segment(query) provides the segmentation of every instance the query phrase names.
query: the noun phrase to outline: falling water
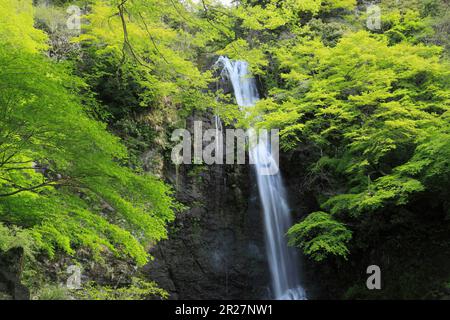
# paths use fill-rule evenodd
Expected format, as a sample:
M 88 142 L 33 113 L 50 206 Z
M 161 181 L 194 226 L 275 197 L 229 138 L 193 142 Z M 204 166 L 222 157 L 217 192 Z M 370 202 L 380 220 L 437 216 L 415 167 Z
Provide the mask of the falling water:
M 250 152 L 250 156 L 254 161 L 258 187 L 264 213 L 267 255 L 270 267 L 274 297 L 281 300 L 302 300 L 307 298 L 300 284 L 298 258 L 295 249 L 288 247 L 285 234 L 292 223 L 284 186 L 280 174 L 266 175 L 264 169 L 267 164 L 276 165 L 267 143 L 261 141 Z M 232 85 L 236 100 L 238 105 L 243 107 L 252 106 L 259 100 L 255 79 L 249 74 L 247 61 L 233 61 L 225 57 L 220 57 L 218 61 L 223 67 L 224 75 L 228 77 Z
M 253 106 L 259 99 L 258 91 L 257 90 L 255 80 L 250 74 L 248 70 L 248 64 L 244 61 L 233 61 L 225 57 L 221 56 L 217 63 L 223 65 L 223 76 L 228 77 L 232 85 L 236 101 L 238 105 L 244 107 Z

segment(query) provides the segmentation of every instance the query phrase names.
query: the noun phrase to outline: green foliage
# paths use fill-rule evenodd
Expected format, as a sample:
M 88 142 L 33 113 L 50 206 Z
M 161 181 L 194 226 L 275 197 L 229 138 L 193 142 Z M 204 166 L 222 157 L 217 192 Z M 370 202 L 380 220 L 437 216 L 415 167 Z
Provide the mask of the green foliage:
M 214 110 L 229 125 L 280 128 L 282 149 L 295 157 L 304 150 L 309 150 L 297 164 L 306 170 L 305 188 L 316 195 L 317 207 L 287 232 L 291 244 L 299 247 L 316 262 L 342 257 L 369 248 L 382 238 L 418 221 L 425 226 L 443 225 L 441 231 L 429 234 L 437 244 L 444 238 L 450 209 L 449 199 L 450 167 L 448 28 L 448 3 L 438 0 L 382 1 L 382 29 L 371 31 L 366 29 L 364 8 L 354 0 L 323 1 L 313 0 L 294 0 L 240 1 L 237 6 L 226 7 L 213 0 L 198 1 L 148 0 L 90 0 L 81 2 L 87 10 L 82 35 L 73 39 L 74 33 L 64 29 L 66 0 L 55 1 L 56 6 L 38 5 L 33 9 L 32 0 L 0 0 L 0 231 L 0 251 L 21 245 L 30 261 L 44 253 L 51 258 L 67 255 L 76 257 L 80 251 L 89 252 L 90 259 L 105 263 L 110 259 L 122 259 L 142 266 L 149 260 L 148 248 L 166 236 L 166 225 L 183 206 L 174 201 L 171 188 L 142 169 L 142 153 L 151 150 L 164 151 L 169 147 L 168 134 L 173 127 L 182 127 L 193 110 Z M 213 71 L 206 71 L 217 54 L 247 60 L 261 87 L 264 98 L 245 115 L 220 92 L 210 93 Z M 134 279 L 130 287 L 113 288 L 92 283 L 78 293 L 78 299 L 140 299 L 168 295 L 153 283 Z M 64 288 L 45 285 L 37 297 L 48 299 L 70 298 Z M 358 287 L 353 287 L 347 294 L 359 297 Z M 396 253 L 396 238 L 388 249 Z M 414 234 L 428 234 L 418 226 Z
M 128 286 L 115 288 L 108 286 L 101 286 L 93 282 L 87 283 L 83 288 L 78 291 L 74 292 L 75 296 L 79 299 L 86 300 L 142 300 L 157 297 L 164 299 L 168 299 L 168 293 L 164 290 L 160 288 L 153 282 L 149 282 L 136 278 L 132 278 L 132 283 Z
M 435 47 L 414 46 L 404 43 L 389 47 L 384 37 L 375 38 L 365 32 L 359 32 L 344 36 L 335 47 L 327 47 L 317 40 L 310 40 L 278 51 L 278 58 L 282 67 L 289 71 L 281 75 L 285 82 L 285 88 L 273 90 L 274 98 L 260 104 L 259 108 L 266 112 L 265 121 L 262 125 L 281 128 L 281 135 L 285 148 L 294 148 L 299 141 L 308 143 L 321 152 L 322 156 L 316 159 L 315 170 L 346 177 L 348 192 L 331 198 L 323 206 L 333 213 L 345 212 L 355 215 L 365 212 L 379 210 L 388 205 L 402 205 L 408 202 L 412 194 L 425 191 L 423 175 L 431 164 L 426 162 L 425 156 L 418 156 L 418 151 L 430 148 L 430 141 L 448 133 L 448 69 L 446 63 L 439 62 L 440 49 Z M 280 103 L 275 107 L 271 106 L 276 101 Z
M 33 300 L 69 300 L 71 299 L 70 294 L 67 288 L 64 287 L 59 285 L 53 285 L 47 284 L 40 288 L 40 289 L 38 293 L 33 297 Z
M 118 138 L 107 132 L 105 124 L 94 120 L 86 114 L 79 96 L 86 84 L 79 78 L 74 76 L 68 63 L 55 63 L 30 48 L 44 48 L 42 40 L 31 45 L 28 40 L 24 43 L 20 34 L 2 28 L 0 33 L 4 41 L 0 47 L 0 63 L 4 66 L 0 71 L 0 105 L 2 109 L 0 161 L 0 220 L 10 228 L 9 234 L 21 235 L 16 226 L 21 227 L 34 237 L 36 247 L 45 251 L 52 257 L 58 249 L 72 256 L 78 249 L 84 247 L 90 249 L 95 260 L 111 254 L 120 258 L 131 259 L 141 266 L 148 261 L 147 247 L 166 236 L 165 224 L 174 218 L 173 210 L 178 206 L 171 197 L 171 191 L 169 187 L 148 174 L 138 174 L 122 165 L 127 162 L 127 151 Z M 41 34 L 32 27 L 32 18 L 22 19 L 20 29 L 29 29 L 30 33 Z M 2 11 L 2 16 L 6 16 L 8 11 Z M 5 241 L 3 246 L 12 246 Z M 12 9 L 2 6 L 2 10 Z
M 251 118 L 243 122 L 263 127 L 280 129 L 281 147 L 292 159 L 291 165 L 303 168 L 303 192 L 314 197 L 316 203 L 303 220 L 293 226 L 288 233 L 290 244 L 298 247 L 316 262 L 329 260 L 328 268 L 333 266 L 333 258 L 352 257 L 351 265 L 338 258 L 335 262 L 350 269 L 369 262 L 367 252 L 388 264 L 395 257 L 403 261 L 414 274 L 409 277 L 401 277 L 400 265 L 390 266 L 393 284 L 386 292 L 387 296 L 398 294 L 410 297 L 400 286 L 423 290 L 431 285 L 425 279 L 434 261 L 441 261 L 447 253 L 445 245 L 431 256 L 425 268 L 414 268 L 414 257 L 405 254 L 400 245 L 423 243 L 423 252 L 434 243 L 446 242 L 445 231 L 436 231 L 436 224 L 448 231 L 449 201 L 449 102 L 448 23 L 448 4 L 444 1 L 387 1 L 381 1 L 382 30 L 367 30 L 365 7 L 359 4 L 357 15 L 349 15 L 354 3 L 335 2 L 325 3 L 287 1 L 273 9 L 271 0 L 239 9 L 244 31 L 241 37 L 252 51 L 259 50 L 267 63 L 261 64 L 257 55 L 256 68 L 267 94 L 249 113 Z M 376 297 L 359 292 L 356 285 L 347 295 L 357 297 Z M 280 11 L 290 6 L 289 15 L 278 15 Z M 446 276 L 434 271 L 436 282 Z M 344 286 L 355 279 L 343 276 Z M 256 13 L 246 20 L 244 11 Z M 272 16 L 263 10 L 278 11 Z
M 263 67 L 267 66 L 268 62 L 262 49 L 258 48 L 251 48 L 248 42 L 243 39 L 239 39 L 233 42 L 232 42 L 223 49 L 217 52 L 218 54 L 227 56 L 233 59 L 251 61 L 251 70 L 253 74 L 261 74 L 263 71 Z
M 316 261 L 319 262 L 325 259 L 329 256 L 340 256 L 347 258 L 349 251 L 346 244 L 351 240 L 352 234 L 345 225 L 334 219 L 330 214 L 323 212 L 313 212 L 307 216 L 304 220 L 296 224 L 290 228 L 287 234 L 289 239 L 289 245 L 296 246 L 302 249 L 304 253 Z
M 448 48 L 448 41 L 442 39 L 442 33 L 448 32 L 448 25 L 445 31 L 446 26 L 441 22 L 448 19 L 449 9 L 448 5 L 445 1 L 435 0 L 417 1 L 411 0 L 405 1 L 382 1 L 381 5 L 382 15 L 382 31 L 389 39 L 392 44 L 407 41 L 413 43 L 417 43 L 438 44 Z
M 315 16 L 321 13 L 328 12 L 335 9 L 343 9 L 350 10 L 355 9 L 356 1 L 352 0 L 325 1 L 317 0 L 271 0 L 262 5 L 257 4 L 248 6 L 237 6 L 234 13 L 238 18 L 242 19 L 242 27 L 253 30 L 273 30 L 285 26 L 293 27 L 301 20 L 307 17 Z
M 22 229 L 16 226 L 7 227 L 0 222 L 0 252 L 5 252 L 12 248 L 17 247 L 22 247 L 24 250 L 24 254 L 29 258 L 33 256 L 35 249 L 35 245 L 34 240 L 31 233 L 27 230 Z
M 47 37 L 44 32 L 33 28 L 33 10 L 31 1 L 25 0 L 1 0 L 0 35 L 0 43 L 9 45 L 20 49 L 24 51 L 36 53 L 40 50 L 47 48 L 45 41 Z

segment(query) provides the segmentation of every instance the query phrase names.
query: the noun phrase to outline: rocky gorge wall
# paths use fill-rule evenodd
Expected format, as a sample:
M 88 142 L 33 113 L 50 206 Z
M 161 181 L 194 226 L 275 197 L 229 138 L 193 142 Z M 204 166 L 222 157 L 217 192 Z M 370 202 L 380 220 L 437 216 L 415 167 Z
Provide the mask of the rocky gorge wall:
M 160 286 L 169 291 L 171 299 L 259 299 L 268 296 L 269 277 L 264 245 L 263 221 L 258 204 L 257 191 L 249 165 L 180 165 L 178 171 L 172 163 L 165 166 L 165 178 L 177 187 L 177 199 L 188 206 L 188 210 L 178 215 L 174 223 L 170 226 L 168 239 L 160 242 L 150 252 L 156 258 L 145 267 L 144 271 L 150 279 L 155 280 Z M 205 129 L 214 128 L 212 115 L 194 115 L 188 119 L 187 128 L 193 130 L 193 120 L 201 120 Z

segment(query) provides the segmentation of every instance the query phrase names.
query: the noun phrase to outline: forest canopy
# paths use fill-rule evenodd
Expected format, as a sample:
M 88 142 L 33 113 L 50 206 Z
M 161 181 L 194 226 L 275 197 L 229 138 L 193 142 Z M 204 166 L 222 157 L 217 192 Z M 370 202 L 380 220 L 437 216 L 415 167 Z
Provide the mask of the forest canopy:
M 66 257 L 76 262 L 86 261 L 112 266 L 117 259 L 134 268 L 144 266 L 152 257 L 148 252 L 158 241 L 167 237 L 167 226 L 185 206 L 177 201 L 173 189 L 161 170 L 149 169 L 141 156 L 152 149 L 161 155 L 156 161 L 161 167 L 169 153 L 171 129 L 185 126 L 187 117 L 198 111 L 218 114 L 227 125 L 240 127 L 255 123 L 260 127 L 280 129 L 282 151 L 292 168 L 302 171 L 303 189 L 291 197 L 313 194 L 310 208 L 292 208 L 299 219 L 287 234 L 290 244 L 299 248 L 312 264 L 325 268 L 333 264 L 346 265 L 351 258 L 365 260 L 364 252 L 400 254 L 404 245 L 429 239 L 430 245 L 443 244 L 442 252 L 449 252 L 450 174 L 449 44 L 448 39 L 449 17 L 447 1 L 384 0 L 378 3 L 381 12 L 379 29 L 368 28 L 366 3 L 354 0 L 242 0 L 226 5 L 218 1 L 162 0 L 88 0 L 64 1 L 0 0 L 0 252 L 15 247 L 24 247 L 30 273 L 44 274 L 49 262 Z M 262 98 L 253 109 L 243 112 L 237 108 L 231 95 L 215 89 L 219 77 L 213 64 L 220 55 L 248 62 L 257 82 Z M 166 297 L 167 293 L 134 277 L 135 292 L 123 291 L 123 296 L 141 297 L 148 293 Z M 80 30 L 72 30 L 67 27 L 69 5 L 80 7 Z M 109 287 L 101 291 L 93 283 L 85 296 L 114 297 Z M 450 281 L 445 273 L 437 281 Z

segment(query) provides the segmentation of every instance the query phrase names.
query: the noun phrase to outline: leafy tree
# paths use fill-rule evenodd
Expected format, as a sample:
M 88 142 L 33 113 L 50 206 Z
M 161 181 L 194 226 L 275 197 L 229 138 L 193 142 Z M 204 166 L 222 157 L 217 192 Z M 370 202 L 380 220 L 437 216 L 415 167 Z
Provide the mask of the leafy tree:
M 40 53 L 38 49 L 45 48 L 44 35 L 33 27 L 31 2 L 17 2 L 2 0 L 1 17 L 8 17 L 8 10 L 18 10 L 20 19 L 1 23 L 7 23 L 7 28 L 0 27 L 2 42 L 0 49 L 0 62 L 3 67 L 0 71 L 0 101 L 2 117 L 1 125 L 0 168 L 0 222 L 18 236 L 25 232 L 33 236 L 36 249 L 44 250 L 52 257 L 58 249 L 73 256 L 77 249 L 84 247 L 90 249 L 94 258 L 99 259 L 111 255 L 133 260 L 140 265 L 147 263 L 149 256 L 145 248 L 166 236 L 165 224 L 174 218 L 173 210 L 178 206 L 171 197 L 170 188 L 150 175 L 138 174 L 122 165 L 127 160 L 127 152 L 119 139 L 106 131 L 106 125 L 94 120 L 85 113 L 79 95 L 85 84 L 81 79 L 73 76 L 69 63 L 54 63 Z M 22 33 L 35 35 L 27 39 Z M 17 226 L 23 228 L 20 233 L 15 232 Z M 9 239 L 3 246 L 11 246 Z
M 323 202 L 323 208 L 335 215 L 344 215 L 356 216 L 408 203 L 412 196 L 427 189 L 425 177 L 433 165 L 420 156 L 421 150 L 429 148 L 448 133 L 448 67 L 439 61 L 440 48 L 435 47 L 415 46 L 405 43 L 389 46 L 386 38 L 371 35 L 361 31 L 343 37 L 335 47 L 326 47 L 321 41 L 314 39 L 289 47 L 280 49 L 277 53 L 282 68 L 287 71 L 281 75 L 285 83 L 285 88 L 274 89 L 272 98 L 259 104 L 258 108 L 268 111 L 262 125 L 282 128 L 281 133 L 285 149 L 294 149 L 298 143 L 309 144 L 316 151 L 311 163 L 311 170 L 317 174 L 321 173 L 331 178 L 328 188 L 336 190 L 338 184 L 347 188 Z M 440 172 L 442 179 L 448 175 L 447 169 Z
M 322 212 L 314 212 L 307 216 L 302 222 L 295 225 L 288 231 L 289 240 L 289 244 L 292 245 L 301 247 L 305 253 L 313 258 L 314 260 L 319 262 L 325 259 L 329 255 L 333 255 L 347 257 L 349 252 L 346 244 L 351 240 L 351 232 L 341 223 L 333 219 L 328 213 Z
M 448 169 L 449 91 L 448 52 L 446 19 L 449 5 L 444 1 L 386 1 L 379 2 L 382 12 L 381 30 L 367 30 L 364 4 L 333 2 L 330 7 L 325 3 L 287 1 L 282 4 L 272 1 L 256 3 L 249 1 L 236 10 L 239 39 L 235 40 L 242 52 L 253 52 L 248 58 L 266 96 L 249 113 L 254 119 L 243 121 L 244 125 L 252 122 L 259 126 L 280 129 L 282 147 L 289 162 L 287 170 L 294 170 L 302 176 L 301 198 L 307 195 L 311 204 L 304 217 L 288 231 L 290 243 L 302 249 L 323 277 L 333 268 L 344 270 L 338 280 L 326 278 L 340 288 L 348 288 L 353 297 L 376 297 L 358 291 L 350 284 L 359 283 L 358 270 L 376 258 L 390 275 L 390 286 L 380 297 L 413 297 L 445 282 L 449 274 L 433 269 L 433 264 L 446 264 L 449 251 L 446 245 L 450 228 L 448 221 Z M 414 266 L 417 256 L 427 256 L 421 269 Z M 230 46 L 226 53 L 239 59 Z M 278 13 L 289 6 L 287 16 Z M 246 20 L 245 12 L 253 13 Z M 403 276 L 406 269 L 410 277 Z

